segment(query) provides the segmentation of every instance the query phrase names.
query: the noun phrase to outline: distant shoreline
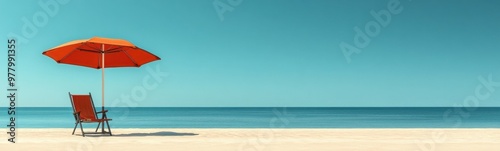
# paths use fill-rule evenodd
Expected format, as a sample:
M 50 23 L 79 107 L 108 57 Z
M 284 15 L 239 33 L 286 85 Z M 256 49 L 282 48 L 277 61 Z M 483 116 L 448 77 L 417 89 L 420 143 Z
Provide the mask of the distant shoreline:
M 105 107 L 108 108 L 454 108 L 452 107 Z M 19 108 L 71 108 L 71 106 L 67 106 L 65 107 L 16 107 Z M 500 106 L 496 107 L 476 107 L 479 108 L 500 108 Z M 1 107 L 9 107 L 7 106 L 0 106 Z M 100 107 L 98 106 L 96 105 L 96 107 Z
M 203 108 L 166 107 L 157 107 L 153 108 L 143 107 L 134 108 L 114 107 L 108 107 L 108 118 L 114 119 L 109 123 L 112 128 L 286 128 L 398 128 L 495 128 L 500 127 L 500 108 L 477 108 L 468 112 L 453 108 L 325 108 L 297 108 L 293 107 L 239 108 L 234 107 L 216 108 L 207 107 Z M 36 107 L 34 108 L 17 108 L 18 114 L 19 128 L 72 128 L 75 121 L 71 107 L 45 108 Z M 96 124 L 84 124 L 83 127 L 96 127 Z M 51 117 L 47 120 L 41 120 L 40 117 Z

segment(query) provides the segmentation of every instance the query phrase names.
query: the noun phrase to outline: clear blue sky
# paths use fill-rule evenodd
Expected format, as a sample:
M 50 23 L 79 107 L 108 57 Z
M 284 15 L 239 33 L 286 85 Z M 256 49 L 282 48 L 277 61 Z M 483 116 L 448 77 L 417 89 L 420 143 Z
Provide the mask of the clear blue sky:
M 224 13 L 222 21 L 213 5 L 214 0 L 154 0 L 150 1 L 128 0 L 71 0 L 66 4 L 58 4 L 58 11 L 50 16 L 37 2 L 50 2 L 55 0 L 15 1 L 1 0 L 0 7 L 1 28 L 0 33 L 5 40 L 11 33 L 23 36 L 23 17 L 33 23 L 33 15 L 43 22 L 43 14 L 47 15 L 46 24 L 39 23 L 34 34 L 18 47 L 18 70 L 19 106 L 70 106 L 67 92 L 80 93 L 92 92 L 96 105 L 100 107 L 101 87 L 101 70 L 58 64 L 41 53 L 45 50 L 69 41 L 97 36 L 126 39 L 159 56 L 162 60 L 137 68 L 106 69 L 106 104 L 126 104 L 113 102 L 120 99 L 120 95 L 130 95 L 141 87 L 144 77 L 148 76 L 147 68 L 159 67 L 161 71 L 170 73 L 155 89 L 148 90 L 144 100 L 135 101 L 131 106 L 289 106 L 446 106 L 461 105 L 466 97 L 475 94 L 476 87 L 481 84 L 477 77 L 492 75 L 494 80 L 500 80 L 500 1 L 493 0 L 477 1 L 463 0 L 451 1 L 419 0 L 400 0 L 401 13 L 392 15 L 388 25 L 381 30 L 359 54 L 353 54 L 349 64 L 339 46 L 342 41 L 352 45 L 355 35 L 354 26 L 363 29 L 367 23 L 375 20 L 370 11 L 387 10 L 388 0 L 245 0 L 239 5 L 229 3 L 225 0 L 220 0 L 219 8 L 233 9 Z M 500 106 L 500 90 L 496 90 L 488 99 L 480 101 L 480 106 Z M 7 81 L 1 79 L 0 83 L 6 88 Z M 6 62 L 6 57 L 1 57 L 1 62 Z M 6 41 L 1 50 L 6 49 Z

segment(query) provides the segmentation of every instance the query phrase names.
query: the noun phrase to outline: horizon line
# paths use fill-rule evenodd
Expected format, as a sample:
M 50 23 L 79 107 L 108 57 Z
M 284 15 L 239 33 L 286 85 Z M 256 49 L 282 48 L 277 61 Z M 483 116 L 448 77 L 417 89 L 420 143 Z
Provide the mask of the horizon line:
M 443 106 L 348 106 L 344 107 L 338 106 L 289 106 L 164 106 L 160 107 L 156 106 L 139 106 L 137 107 L 110 107 L 113 108 L 457 108 L 457 107 Z M 64 108 L 68 107 L 71 108 L 71 106 L 24 106 L 20 107 L 16 106 L 16 108 L 52 108 L 56 107 L 60 108 Z M 480 106 L 478 107 L 473 107 L 476 108 L 500 108 L 500 106 Z M 0 106 L 1 107 L 9 108 L 11 106 Z M 471 107 L 459 107 L 460 108 L 473 108 Z M 95 107 L 98 108 L 98 106 Z

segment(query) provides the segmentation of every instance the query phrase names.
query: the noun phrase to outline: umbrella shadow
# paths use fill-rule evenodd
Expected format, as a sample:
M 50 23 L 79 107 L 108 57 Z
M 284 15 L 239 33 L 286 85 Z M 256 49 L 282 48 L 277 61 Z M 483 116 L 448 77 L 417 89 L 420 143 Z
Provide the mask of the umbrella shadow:
M 182 133 L 166 131 L 161 131 L 161 132 L 143 133 L 137 133 L 119 134 L 113 134 L 112 136 L 106 135 L 93 135 L 89 134 L 84 136 L 93 137 L 104 137 L 102 136 L 108 137 L 106 136 L 113 137 L 137 137 L 154 136 L 195 136 L 200 134 L 192 133 Z

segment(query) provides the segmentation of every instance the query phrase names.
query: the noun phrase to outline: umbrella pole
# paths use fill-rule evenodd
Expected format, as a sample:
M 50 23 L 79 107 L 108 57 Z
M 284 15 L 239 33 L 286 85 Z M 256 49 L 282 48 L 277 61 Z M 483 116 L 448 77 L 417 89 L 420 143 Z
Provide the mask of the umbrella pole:
M 101 57 L 102 61 L 102 69 L 101 67 L 102 73 L 102 118 L 106 118 L 103 116 L 106 115 L 104 111 L 105 110 L 104 103 L 104 75 L 105 63 L 105 59 L 104 54 L 105 56 L 104 49 L 104 44 L 102 44 L 102 52 L 101 50 L 102 56 L 101 54 L 102 58 Z M 104 123 L 103 121 L 102 129 L 102 133 L 104 133 Z

